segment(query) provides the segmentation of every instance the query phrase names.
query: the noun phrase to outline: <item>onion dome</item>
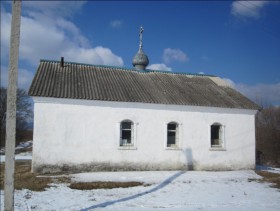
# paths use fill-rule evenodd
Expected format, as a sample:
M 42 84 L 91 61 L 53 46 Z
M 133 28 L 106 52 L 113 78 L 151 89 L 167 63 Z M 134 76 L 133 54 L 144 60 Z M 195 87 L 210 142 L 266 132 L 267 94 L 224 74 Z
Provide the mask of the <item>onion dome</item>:
M 149 64 L 149 60 L 146 54 L 143 52 L 142 47 L 143 46 L 142 43 L 142 34 L 144 30 L 142 26 L 140 28 L 140 35 L 139 33 L 140 40 L 139 49 L 136 55 L 134 56 L 133 61 L 132 63 L 134 67 L 138 70 L 145 70 L 146 66 Z

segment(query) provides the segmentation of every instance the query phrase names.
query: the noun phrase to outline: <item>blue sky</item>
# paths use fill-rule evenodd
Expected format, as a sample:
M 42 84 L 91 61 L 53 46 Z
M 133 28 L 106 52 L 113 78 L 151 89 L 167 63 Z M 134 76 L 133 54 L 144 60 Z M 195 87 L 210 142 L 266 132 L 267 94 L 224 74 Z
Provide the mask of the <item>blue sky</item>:
M 68 61 L 84 63 L 132 67 L 132 60 L 138 49 L 139 41 L 139 27 L 144 26 L 143 43 L 143 50 L 149 56 L 150 64 L 147 68 L 190 73 L 202 73 L 216 75 L 226 80 L 235 88 L 253 100 L 261 104 L 267 104 L 280 105 L 280 1 L 161 1 L 140 1 L 136 2 L 122 1 L 47 1 L 43 2 L 35 1 L 24 1 L 22 7 L 21 31 L 19 73 L 19 87 L 28 89 L 37 67 L 41 59 L 59 60 L 62 55 Z M 7 81 L 8 59 L 11 12 L 11 3 L 1 1 L 1 85 L 6 87 Z

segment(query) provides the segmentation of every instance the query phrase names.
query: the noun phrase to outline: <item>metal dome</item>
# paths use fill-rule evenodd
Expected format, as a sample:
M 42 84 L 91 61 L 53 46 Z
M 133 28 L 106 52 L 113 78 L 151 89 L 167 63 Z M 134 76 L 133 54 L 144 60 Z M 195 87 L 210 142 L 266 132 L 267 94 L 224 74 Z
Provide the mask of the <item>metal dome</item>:
M 140 30 L 139 36 L 140 40 L 139 49 L 136 55 L 134 56 L 133 61 L 132 63 L 134 67 L 138 70 L 145 70 L 146 66 L 149 64 L 149 60 L 146 54 L 143 52 L 142 47 L 142 34 L 144 30 L 142 26 L 141 25 Z
M 142 48 L 140 48 L 135 56 L 134 55 L 133 61 L 132 63 L 135 68 L 140 70 L 144 70 L 149 63 L 149 60 L 147 56 L 143 51 Z

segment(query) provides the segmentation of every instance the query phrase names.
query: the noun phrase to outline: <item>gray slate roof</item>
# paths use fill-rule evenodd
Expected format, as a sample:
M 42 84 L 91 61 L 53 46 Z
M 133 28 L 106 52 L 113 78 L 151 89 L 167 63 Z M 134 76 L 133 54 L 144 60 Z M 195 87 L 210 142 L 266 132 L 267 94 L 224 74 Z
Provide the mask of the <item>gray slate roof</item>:
M 141 71 L 126 68 L 83 64 L 65 62 L 62 68 L 59 61 L 53 61 L 41 60 L 38 69 L 30 87 L 29 95 L 32 96 L 79 99 L 108 101 L 133 102 L 163 104 L 204 106 L 245 109 L 251 109 L 256 110 L 261 108 L 257 105 L 241 94 L 232 88 L 226 85 L 224 81 L 217 77 L 204 75 L 181 74 L 169 72 L 162 72 L 149 70 Z

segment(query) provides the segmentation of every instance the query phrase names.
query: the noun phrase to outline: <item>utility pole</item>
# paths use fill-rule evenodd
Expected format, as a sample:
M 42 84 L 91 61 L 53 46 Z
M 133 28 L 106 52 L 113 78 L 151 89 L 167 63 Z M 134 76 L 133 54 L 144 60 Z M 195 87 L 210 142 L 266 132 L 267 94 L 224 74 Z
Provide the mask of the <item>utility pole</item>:
M 4 190 L 4 201 L 5 211 L 14 211 L 14 182 L 15 160 L 15 152 L 16 118 L 16 106 L 17 90 L 18 68 L 19 49 L 20 35 L 21 6 L 21 0 L 13 0 L 12 5 L 12 18 L 11 25 L 10 46 L 9 69 L 9 73 L 7 93 L 7 101 L 6 124 L 6 147 L 5 156 L 5 172 L 4 183 L 5 181 Z

